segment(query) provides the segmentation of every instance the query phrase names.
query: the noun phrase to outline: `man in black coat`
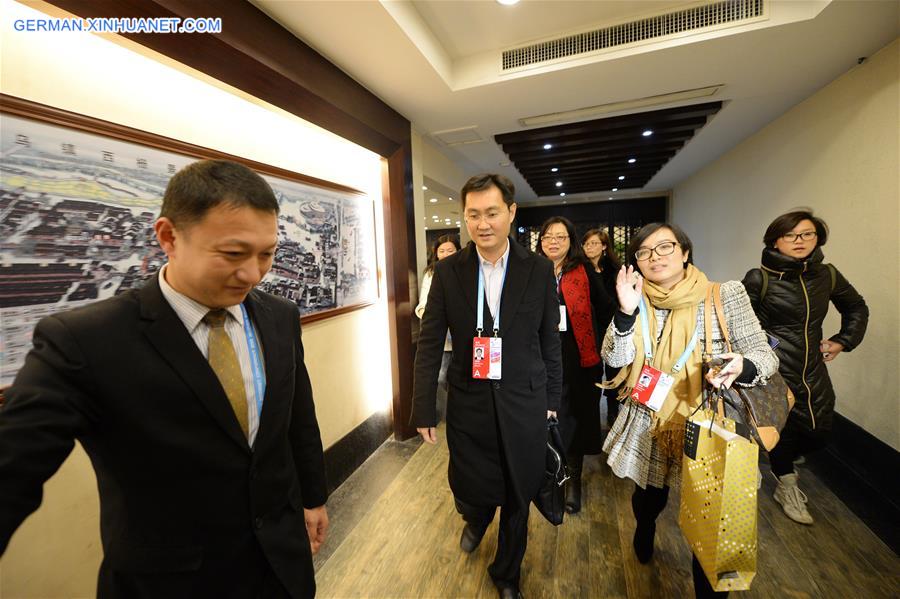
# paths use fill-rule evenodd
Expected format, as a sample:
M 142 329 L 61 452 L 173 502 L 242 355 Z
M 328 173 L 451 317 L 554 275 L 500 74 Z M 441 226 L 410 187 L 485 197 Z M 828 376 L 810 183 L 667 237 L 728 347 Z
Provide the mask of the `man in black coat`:
M 297 305 L 253 289 L 270 269 L 277 240 L 278 202 L 266 181 L 244 166 L 227 161 L 203 161 L 188 166 L 171 178 L 154 231 L 169 261 L 142 289 L 41 320 L 34 331 L 33 348 L 7 394 L 8 402 L 0 414 L 0 554 L 23 519 L 40 505 L 43 483 L 58 469 L 79 439 L 93 463 L 99 487 L 104 558 L 99 571 L 98 597 L 142 598 L 249 597 L 313 597 L 316 593 L 311 555 L 324 540 L 327 524 L 323 453 L 308 374 L 304 364 Z
M 474 243 L 436 264 L 420 333 L 416 358 L 412 422 L 427 443 L 436 443 L 435 399 L 444 341 L 448 328 L 453 342 L 453 353 L 447 377 L 450 389 L 447 410 L 447 436 L 450 455 L 449 480 L 457 508 L 466 522 L 461 539 L 461 548 L 469 553 L 478 546 L 499 505 L 501 509 L 498 550 L 489 572 L 502 597 L 518 597 L 521 564 L 526 548 L 529 504 L 536 495 L 544 474 L 547 428 L 546 420 L 558 409 L 562 377 L 558 328 L 559 310 L 552 262 L 527 251 L 508 237 L 516 208 L 513 183 L 501 175 L 487 174 L 471 178 L 460 192 L 467 229 Z M 487 344 L 489 338 L 500 338 L 499 378 L 476 378 L 472 352 L 478 337 L 490 348 L 491 359 L 496 357 L 495 346 Z M 478 324 L 479 302 L 483 321 Z

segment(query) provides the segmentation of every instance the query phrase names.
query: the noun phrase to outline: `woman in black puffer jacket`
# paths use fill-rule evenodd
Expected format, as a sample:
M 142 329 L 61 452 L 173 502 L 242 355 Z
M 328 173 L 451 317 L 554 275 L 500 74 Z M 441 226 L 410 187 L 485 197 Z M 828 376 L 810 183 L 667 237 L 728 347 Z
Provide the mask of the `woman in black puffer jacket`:
M 793 462 L 800 456 L 826 445 L 832 425 L 835 395 L 825 364 L 842 352 L 852 351 L 862 341 L 867 325 L 869 311 L 863 298 L 831 264 L 824 264 L 821 247 L 827 242 L 828 229 L 826 223 L 808 211 L 796 211 L 777 217 L 765 232 L 761 268 L 749 271 L 742 280 L 762 328 L 779 342 L 776 351 L 780 361 L 779 370 L 796 397 L 796 402 L 778 444 L 769 454 L 773 472 L 780 479 L 774 497 L 791 519 L 804 524 L 812 524 L 813 520 L 806 507 L 807 497 L 798 487 Z M 827 340 L 823 340 L 822 326 L 830 300 L 841 314 L 841 330 Z

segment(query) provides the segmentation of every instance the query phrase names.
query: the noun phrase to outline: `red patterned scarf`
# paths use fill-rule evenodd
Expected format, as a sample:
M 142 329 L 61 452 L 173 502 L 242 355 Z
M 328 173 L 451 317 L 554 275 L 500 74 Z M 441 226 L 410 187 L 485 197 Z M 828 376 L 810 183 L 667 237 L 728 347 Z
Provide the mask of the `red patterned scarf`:
M 590 286 L 587 273 L 584 267 L 580 265 L 562 275 L 560 285 L 564 300 L 570 320 L 569 325 L 573 332 L 579 352 L 581 366 L 585 368 L 591 367 L 599 363 L 601 359 L 598 353 L 593 321 L 592 308 L 590 300 Z

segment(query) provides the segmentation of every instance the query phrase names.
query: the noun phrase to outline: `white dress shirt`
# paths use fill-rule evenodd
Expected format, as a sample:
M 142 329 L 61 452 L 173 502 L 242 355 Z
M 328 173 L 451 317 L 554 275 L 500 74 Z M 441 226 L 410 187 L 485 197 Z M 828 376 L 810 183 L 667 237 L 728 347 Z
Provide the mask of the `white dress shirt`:
M 244 323 L 240 304 L 225 308 L 229 316 L 225 322 L 225 330 L 231 340 L 238 358 L 243 378 L 247 401 L 248 415 L 249 445 L 253 446 L 259 425 L 259 416 L 249 348 L 244 329 Z M 167 265 L 163 265 L 159 273 L 159 284 L 163 295 L 185 326 L 203 356 L 208 360 L 208 340 L 210 328 L 203 322 L 203 318 L 211 309 L 175 290 L 167 282 L 165 276 Z M 264 374 L 265 366 L 261 340 L 256 326 L 251 323 L 256 334 L 260 362 Z
M 489 309 L 492 317 L 494 317 L 500 304 L 503 284 L 504 274 L 510 251 L 511 245 L 507 237 L 506 249 L 502 256 L 495 262 L 493 263 L 484 258 L 476 246 L 476 250 L 478 254 L 480 267 L 483 274 L 485 285 L 485 292 Z M 499 323 L 495 323 L 495 326 L 499 327 Z

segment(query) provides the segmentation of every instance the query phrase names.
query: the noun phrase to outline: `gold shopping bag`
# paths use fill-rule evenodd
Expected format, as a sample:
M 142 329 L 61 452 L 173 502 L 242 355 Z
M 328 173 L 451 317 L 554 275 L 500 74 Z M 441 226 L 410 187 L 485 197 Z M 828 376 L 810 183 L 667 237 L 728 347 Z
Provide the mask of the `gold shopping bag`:
M 735 422 L 710 409 L 704 409 L 691 416 L 686 423 L 679 516 L 679 524 L 714 591 L 748 590 L 756 572 L 757 544 L 757 472 L 758 446 L 752 441 L 735 433 Z

